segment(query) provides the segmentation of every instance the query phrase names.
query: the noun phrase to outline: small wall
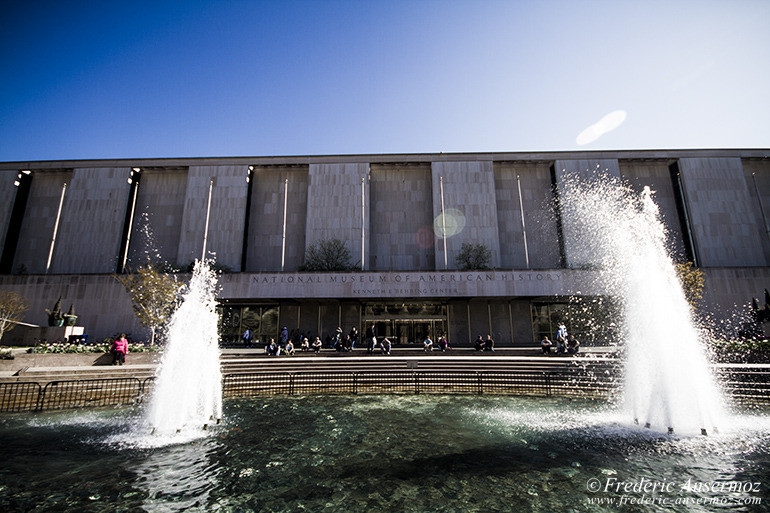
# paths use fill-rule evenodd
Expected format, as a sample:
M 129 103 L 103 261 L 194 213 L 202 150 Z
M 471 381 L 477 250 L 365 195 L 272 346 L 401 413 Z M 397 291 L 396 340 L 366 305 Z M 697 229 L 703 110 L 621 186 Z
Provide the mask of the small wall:
M 58 340 L 67 341 L 70 336 L 77 336 L 85 334 L 84 327 L 80 326 L 48 327 L 30 327 L 18 326 L 2 338 L 5 345 L 22 346 L 30 347 L 36 345 L 37 340 L 45 340 L 49 342 L 54 342 Z
M 111 365 L 113 356 L 109 353 L 84 353 L 62 354 L 54 353 L 32 354 L 17 354 L 13 360 L 0 360 L 0 372 L 15 372 L 28 367 L 82 367 L 106 365 Z M 155 364 L 160 361 L 161 352 L 146 352 L 142 353 L 128 353 L 125 360 L 125 365 L 142 365 Z

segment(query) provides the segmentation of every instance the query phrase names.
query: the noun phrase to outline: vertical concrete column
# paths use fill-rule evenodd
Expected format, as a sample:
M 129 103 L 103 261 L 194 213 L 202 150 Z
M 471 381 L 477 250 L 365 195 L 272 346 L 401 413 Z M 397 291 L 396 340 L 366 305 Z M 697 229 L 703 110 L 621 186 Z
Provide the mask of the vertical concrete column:
M 212 193 L 207 242 L 207 256 L 215 253 L 217 262 L 234 270 L 239 270 L 241 262 L 246 202 L 248 165 L 240 166 L 190 166 L 188 173 L 182 227 L 177 255 L 178 264 L 183 265 L 201 257 L 205 229 L 210 180 L 215 179 Z
M 513 325 L 513 340 L 515 346 L 530 346 L 538 343 L 539 341 L 535 340 L 532 322 L 531 303 L 529 299 L 515 299 L 510 302 L 510 306 Z
M 13 170 L 4 170 L 0 172 L 0 254 L 2 254 L 12 210 L 17 189 L 14 184 L 18 171 Z
M 566 176 L 575 177 L 581 181 L 589 182 L 603 175 L 619 179 L 621 175 L 618 159 L 589 159 L 587 160 L 556 160 L 554 166 L 554 176 L 557 194 L 561 194 L 561 186 Z M 591 257 L 587 254 L 582 254 L 579 233 L 576 224 L 569 219 L 559 215 L 561 222 L 564 252 L 567 267 L 580 267 L 591 263 Z
M 761 212 L 753 208 L 756 204 L 750 193 L 740 158 L 685 158 L 678 161 L 694 241 L 699 259 L 699 265 L 706 267 L 727 266 L 735 267 L 767 265 L 759 236 L 761 232 Z
M 369 185 L 369 163 L 353 163 L 351 164 L 311 164 L 309 170 L 309 183 L 307 201 L 307 214 L 305 244 L 306 249 L 317 241 L 335 238 L 342 240 L 350 251 L 353 262 L 357 262 L 368 270 L 369 252 L 369 218 L 370 212 Z M 362 263 L 362 239 L 364 256 Z
M 443 229 L 442 214 L 442 185 L 443 187 L 443 205 L 447 226 L 446 251 L 446 269 L 457 269 L 456 258 L 463 243 L 484 244 L 491 252 L 490 267 L 495 268 L 500 267 L 500 253 L 494 172 L 491 160 L 474 162 L 432 162 L 432 184 L 434 225 L 440 234 Z M 435 250 L 436 270 L 443 270 L 445 266 L 444 238 L 437 236 Z
M 131 170 L 128 166 L 116 168 L 92 168 L 74 169 L 67 188 L 50 272 L 57 273 L 107 273 L 114 272 L 117 262 L 128 197 L 129 186 L 127 179 Z M 52 215 L 56 215 L 56 208 L 52 207 Z

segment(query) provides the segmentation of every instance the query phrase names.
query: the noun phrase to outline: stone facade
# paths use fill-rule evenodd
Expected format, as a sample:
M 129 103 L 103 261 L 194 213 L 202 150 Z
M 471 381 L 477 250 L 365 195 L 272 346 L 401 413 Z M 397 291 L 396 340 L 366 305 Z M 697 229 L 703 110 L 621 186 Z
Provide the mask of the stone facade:
M 352 256 L 352 260 L 358 262 L 364 269 L 368 268 L 369 240 L 368 228 L 370 203 L 367 199 L 370 191 L 369 176 L 369 164 L 351 163 L 349 164 L 311 164 L 309 170 L 308 203 L 305 241 L 306 249 L 320 240 L 339 239 L 345 243 Z
M 25 321 L 43 324 L 46 309 L 60 296 L 67 307 L 71 301 L 91 335 L 100 339 L 120 331 L 142 333 L 121 286 L 111 275 L 120 264 L 120 248 L 127 246 L 129 268 L 142 264 L 148 255 L 176 267 L 188 263 L 202 254 L 209 187 L 213 179 L 207 250 L 234 273 L 222 275 L 222 301 L 228 304 L 279 305 L 279 324 L 324 333 L 363 322 L 365 306 L 377 301 L 420 301 L 444 304 L 446 328 L 454 345 L 465 345 L 478 335 L 492 334 L 502 346 L 533 344 L 532 304 L 563 301 L 568 294 L 601 295 L 574 250 L 572 227 L 561 220 L 554 199 L 565 176 L 572 173 L 591 180 L 598 170 L 625 181 L 638 192 L 647 185 L 654 190 L 675 256 L 685 257 L 690 245 L 706 275 L 706 308 L 725 316 L 770 287 L 770 150 L 674 150 L 581 152 L 323 156 L 0 163 L 0 248 L 16 233 L 11 274 L 0 275 L 0 288 L 20 292 L 32 305 Z M 310 274 L 298 272 L 310 244 L 332 237 L 343 240 L 363 269 L 355 273 Z M 491 252 L 491 272 L 458 273 L 455 259 L 463 242 L 484 244 Z M 19 229 L 8 229 L 17 196 L 13 181 L 21 169 L 31 171 L 27 201 L 17 206 L 25 213 Z M 133 167 L 142 171 L 134 206 L 130 200 L 132 186 L 127 180 Z M 63 185 L 66 189 L 50 267 L 48 260 Z M 154 237 L 148 238 L 143 224 L 147 224 Z M 449 219 L 445 240 L 444 220 Z M 286 232 L 284 253 L 284 207 Z

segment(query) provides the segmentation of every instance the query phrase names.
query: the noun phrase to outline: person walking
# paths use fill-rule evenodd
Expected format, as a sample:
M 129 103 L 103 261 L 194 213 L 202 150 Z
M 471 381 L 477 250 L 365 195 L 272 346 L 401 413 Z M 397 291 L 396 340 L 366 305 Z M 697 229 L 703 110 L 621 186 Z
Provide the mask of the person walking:
M 377 340 L 375 334 L 375 326 L 376 325 L 372 324 L 367 327 L 365 336 L 367 345 L 367 353 L 372 354 L 377 344 Z

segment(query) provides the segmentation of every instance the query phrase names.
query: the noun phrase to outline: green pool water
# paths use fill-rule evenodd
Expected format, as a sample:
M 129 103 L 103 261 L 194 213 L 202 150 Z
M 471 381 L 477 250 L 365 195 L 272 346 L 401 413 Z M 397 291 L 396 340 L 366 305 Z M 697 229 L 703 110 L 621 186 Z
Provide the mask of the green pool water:
M 602 403 L 489 396 L 316 396 L 227 401 L 223 423 L 192 435 L 166 440 L 153 438 L 141 422 L 142 410 L 99 410 L 0 417 L 0 445 L 4 454 L 0 468 L 0 511 L 310 511 L 315 512 L 478 511 L 770 511 L 770 418 L 765 410 L 735 414 L 717 435 L 690 437 L 657 433 L 632 425 L 624 414 Z

